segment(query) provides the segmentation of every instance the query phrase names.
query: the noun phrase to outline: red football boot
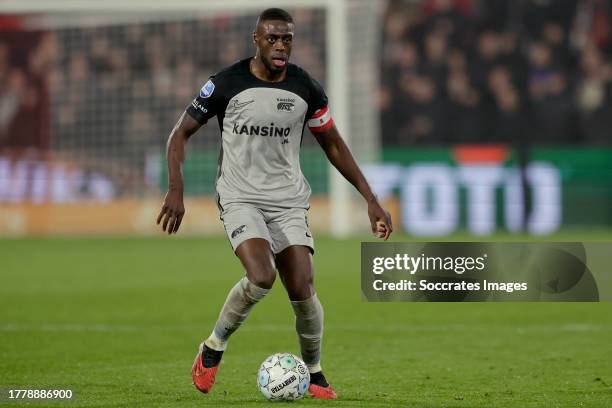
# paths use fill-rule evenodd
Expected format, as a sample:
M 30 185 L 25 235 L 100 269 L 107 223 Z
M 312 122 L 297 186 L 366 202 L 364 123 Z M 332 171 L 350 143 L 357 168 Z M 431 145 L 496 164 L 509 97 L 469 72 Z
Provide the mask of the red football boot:
M 331 385 L 325 387 L 313 384 L 311 384 L 308 389 L 310 394 L 312 398 L 323 399 L 337 399 L 337 395 Z
M 209 393 L 214 385 L 216 374 L 218 370 L 220 358 L 220 354 L 216 365 L 210 368 L 204 367 L 202 360 L 202 355 L 206 346 L 202 344 L 199 351 L 196 356 L 192 369 L 192 376 L 193 382 L 197 389 L 203 393 Z M 220 353 L 212 350 L 213 353 Z

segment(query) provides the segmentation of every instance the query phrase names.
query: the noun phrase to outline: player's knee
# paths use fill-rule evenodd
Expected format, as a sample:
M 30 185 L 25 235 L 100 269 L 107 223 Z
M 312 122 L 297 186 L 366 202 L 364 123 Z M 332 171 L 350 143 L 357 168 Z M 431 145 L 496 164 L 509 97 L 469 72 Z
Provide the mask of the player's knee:
M 276 278 L 276 271 L 272 268 L 260 268 L 256 270 L 247 271 L 247 275 L 250 282 L 255 285 L 261 288 L 266 289 L 270 289 L 273 285 Z
M 313 296 L 315 292 L 312 283 L 301 281 L 303 282 L 296 282 L 292 285 L 287 285 L 287 290 L 289 297 L 290 301 L 302 301 L 308 299 Z
M 268 289 L 272 288 L 273 285 L 275 280 L 275 276 L 273 275 L 265 275 L 263 276 L 259 275 L 251 279 L 249 279 L 253 284 L 259 287 L 264 289 Z

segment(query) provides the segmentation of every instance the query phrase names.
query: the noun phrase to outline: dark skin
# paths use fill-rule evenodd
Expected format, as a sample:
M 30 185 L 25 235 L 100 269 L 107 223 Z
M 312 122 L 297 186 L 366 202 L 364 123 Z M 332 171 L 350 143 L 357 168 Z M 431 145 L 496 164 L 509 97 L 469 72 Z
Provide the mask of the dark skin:
M 309 298 L 315 293 L 313 281 L 314 275 L 310 249 L 304 246 L 296 245 L 288 247 L 275 256 L 267 240 L 254 238 L 245 241 L 238 246 L 236 253 L 246 271 L 247 277 L 253 284 L 263 288 L 271 288 L 275 280 L 277 270 L 291 300 L 304 300 Z M 324 131 L 313 134 L 324 151 L 329 161 L 359 192 L 367 202 L 372 234 L 387 241 L 393 230 L 390 214 L 381 206 L 335 126 Z M 184 161 L 186 144 L 189 137 L 197 131 L 201 125 L 184 112 L 170 134 L 167 144 L 167 157 L 169 173 L 169 187 L 156 222 L 161 225 L 163 230 L 169 234 L 177 233 L 184 215 L 182 166 Z M 279 82 L 285 79 L 287 62 L 291 54 L 294 27 L 292 23 L 274 20 L 259 21 L 252 38 L 257 51 L 250 63 L 251 74 L 264 81 Z
M 251 72 L 258 78 L 264 81 L 271 82 L 279 82 L 285 79 L 286 73 L 286 65 L 291 54 L 293 42 L 294 28 L 293 24 L 282 21 L 268 20 L 258 22 L 256 29 L 253 33 L 253 42 L 256 47 L 256 53 L 250 64 Z

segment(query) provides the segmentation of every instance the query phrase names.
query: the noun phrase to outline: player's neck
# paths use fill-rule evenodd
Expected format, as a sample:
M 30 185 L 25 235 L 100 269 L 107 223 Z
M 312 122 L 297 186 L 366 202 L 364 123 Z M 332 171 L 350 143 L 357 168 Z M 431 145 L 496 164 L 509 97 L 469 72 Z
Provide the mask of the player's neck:
M 280 82 L 284 80 L 286 75 L 286 67 L 283 71 L 276 73 L 271 71 L 266 67 L 258 56 L 254 56 L 256 57 L 251 58 L 249 66 L 252 74 L 257 78 L 263 81 L 270 82 Z

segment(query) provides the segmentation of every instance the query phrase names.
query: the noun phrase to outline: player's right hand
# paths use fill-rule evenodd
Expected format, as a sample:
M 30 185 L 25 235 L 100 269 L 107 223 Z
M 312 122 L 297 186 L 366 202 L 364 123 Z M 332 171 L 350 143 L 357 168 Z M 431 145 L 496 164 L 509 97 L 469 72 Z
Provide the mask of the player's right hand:
M 159 225 L 163 218 L 162 227 L 163 231 L 167 231 L 169 234 L 176 233 L 179 228 L 185 212 L 182 193 L 170 191 L 168 191 L 165 197 L 159 214 L 157 218 L 157 225 Z

